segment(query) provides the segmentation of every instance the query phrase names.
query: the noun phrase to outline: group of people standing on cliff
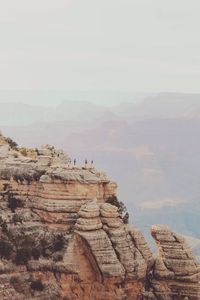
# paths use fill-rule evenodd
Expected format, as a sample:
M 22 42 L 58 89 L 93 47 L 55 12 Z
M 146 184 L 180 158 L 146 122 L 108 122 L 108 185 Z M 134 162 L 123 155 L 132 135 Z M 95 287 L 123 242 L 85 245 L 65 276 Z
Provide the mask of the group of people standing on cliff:
M 84 167 L 87 168 L 94 168 L 94 162 L 92 159 L 89 164 L 87 159 L 85 159 L 85 163 Z M 77 162 L 76 157 L 73 161 L 73 166 L 72 163 L 71 158 L 68 163 L 68 167 L 72 167 L 70 166 L 76 167 L 77 166 Z

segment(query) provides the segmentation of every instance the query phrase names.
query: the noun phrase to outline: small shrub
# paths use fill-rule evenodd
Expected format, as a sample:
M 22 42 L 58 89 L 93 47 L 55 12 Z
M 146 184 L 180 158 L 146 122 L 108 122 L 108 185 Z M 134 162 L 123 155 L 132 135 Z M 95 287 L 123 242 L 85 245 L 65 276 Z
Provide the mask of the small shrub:
M 53 260 L 56 262 L 62 261 L 63 259 L 63 255 L 56 253 L 53 255 Z
M 36 260 L 38 260 L 41 254 L 41 249 L 39 248 L 32 248 L 32 257 Z
M 41 281 L 42 280 L 34 280 L 36 281 L 32 281 L 30 286 L 31 288 L 32 289 L 36 291 L 43 291 L 44 290 L 44 286 Z
M 17 251 L 15 259 L 15 263 L 18 265 L 23 265 L 28 264 L 26 263 L 30 260 L 31 256 L 31 248 L 27 247 L 25 249 L 25 247 L 23 248 L 18 248 Z
M 53 250 L 52 249 L 52 244 L 51 239 L 48 235 L 46 238 L 46 236 L 42 238 L 40 242 L 42 251 L 42 254 L 43 256 L 48 258 L 48 257 L 52 255 Z
M 23 147 L 24 148 L 19 148 L 19 152 L 24 156 L 27 156 L 27 149 Z
M 27 247 L 27 246 L 32 248 L 34 246 L 35 240 L 33 236 L 29 235 L 25 235 L 22 241 L 22 245 L 26 247 Z
M 12 210 L 10 211 L 15 212 L 16 208 L 20 208 L 24 207 L 24 203 L 21 199 L 17 198 L 16 198 L 11 194 L 9 194 L 8 197 L 8 207 Z
M 22 223 L 23 220 L 21 215 L 20 215 L 16 213 L 15 213 L 12 218 L 12 222 L 15 224 L 20 223 Z
M 108 203 L 117 207 L 118 207 L 119 210 L 120 206 L 120 203 L 117 197 L 116 196 L 112 196 L 110 197 L 105 201 Z
M 10 259 L 12 252 L 13 247 L 10 241 L 5 238 L 2 238 L 0 241 L 0 255 L 1 257 L 6 259 Z
M 8 227 L 6 221 L 5 221 L 1 224 L 2 230 L 3 233 L 7 233 L 8 229 Z
M 10 186 L 10 184 L 8 183 L 4 183 L 3 186 L 3 191 L 8 191 L 8 190 Z
M 42 251 L 42 255 L 45 257 L 48 257 L 49 255 L 48 250 L 47 252 L 48 249 L 45 245 L 43 239 L 41 242 Z
M 40 170 L 36 169 L 38 170 L 34 170 L 34 172 L 32 176 L 32 177 L 35 181 L 39 181 L 39 179 L 40 179 L 42 175 L 44 175 L 46 171 L 44 170 Z
M 127 211 L 123 217 L 122 217 L 124 224 L 129 224 L 129 214 Z
M 61 235 L 58 235 L 54 237 L 53 246 L 53 251 L 60 251 L 64 248 L 65 244 L 65 240 L 64 236 L 60 234 Z
M 18 144 L 10 138 L 9 137 L 5 139 L 6 141 L 12 149 L 17 150 L 18 146 Z
M 0 226 L 2 226 L 4 222 L 3 218 L 0 216 Z
M 125 205 L 123 202 L 119 201 L 117 197 L 115 196 L 111 196 L 113 197 L 109 197 L 106 202 L 111 204 L 117 207 L 118 207 L 118 211 L 120 215 L 120 216 L 125 224 L 128 224 L 129 222 L 129 214 Z

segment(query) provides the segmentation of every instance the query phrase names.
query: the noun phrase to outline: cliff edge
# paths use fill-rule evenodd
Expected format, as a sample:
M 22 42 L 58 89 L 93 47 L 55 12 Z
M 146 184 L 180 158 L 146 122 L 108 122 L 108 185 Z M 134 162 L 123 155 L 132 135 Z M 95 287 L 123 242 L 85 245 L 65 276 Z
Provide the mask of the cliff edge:
M 52 299 L 75 300 L 111 300 L 158 299 L 164 300 L 187 299 L 195 300 L 200 298 L 200 267 L 196 259 L 182 237 L 175 233 L 168 227 L 164 225 L 154 225 L 150 231 L 157 245 L 158 253 L 153 255 L 140 230 L 127 224 L 116 196 L 117 185 L 104 174 L 96 170 L 93 165 L 78 166 L 71 163 L 70 157 L 63 152 L 48 145 L 38 149 L 30 149 L 20 148 L 11 140 L 0 136 L 0 299 L 27 300 L 31 299 L 46 300 Z

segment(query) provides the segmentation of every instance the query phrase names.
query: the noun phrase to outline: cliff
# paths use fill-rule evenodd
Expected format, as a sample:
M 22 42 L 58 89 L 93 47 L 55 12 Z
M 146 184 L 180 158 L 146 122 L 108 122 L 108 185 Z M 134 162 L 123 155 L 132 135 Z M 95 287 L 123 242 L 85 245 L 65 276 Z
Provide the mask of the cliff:
M 89 165 L 81 166 L 72 165 L 70 158 L 62 152 L 50 146 L 46 146 L 39 149 L 29 149 L 19 148 L 10 140 L 0 136 L 0 285 L 0 299 L 12 299 L 16 300 L 31 299 L 46 300 L 52 299 L 75 300 L 119 300 L 150 299 L 200 299 L 200 268 L 194 256 L 182 237 L 170 230 L 167 226 L 159 225 L 152 226 L 152 235 L 157 245 L 158 251 L 157 255 L 152 254 L 141 232 L 136 228 L 125 223 L 116 194 L 117 185 L 113 182 L 103 173 L 97 171 L 94 167 Z

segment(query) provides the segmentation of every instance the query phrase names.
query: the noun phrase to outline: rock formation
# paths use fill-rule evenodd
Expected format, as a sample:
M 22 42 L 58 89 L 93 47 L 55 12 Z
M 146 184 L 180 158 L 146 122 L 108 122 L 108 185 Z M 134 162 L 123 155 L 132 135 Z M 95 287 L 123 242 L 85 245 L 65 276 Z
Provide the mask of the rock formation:
M 48 145 L 39 149 L 32 149 L 18 148 L 13 141 L 0 136 L 0 299 L 27 300 L 32 299 L 45 300 L 49 299 L 78 300 L 111 300 L 158 299 L 168 300 L 179 299 L 200 299 L 200 288 L 199 283 L 200 269 L 196 260 L 182 238 L 165 226 L 157 225 L 152 228 L 152 234 L 158 246 L 158 254 L 153 256 L 141 232 L 136 228 L 124 223 L 119 207 L 110 203 L 116 204 L 116 184 L 108 179 L 104 173 L 99 172 L 93 167 L 72 166 L 70 158 L 62 152 Z
M 155 294 L 158 296 L 164 292 L 165 296 L 164 300 L 165 299 L 173 299 L 174 295 L 180 299 L 200 299 L 200 267 L 190 249 L 185 242 L 185 240 L 180 236 L 171 231 L 168 226 L 162 225 L 152 226 L 152 235 L 154 238 L 158 247 L 158 255 L 155 260 L 155 265 L 153 270 L 154 274 L 152 281 L 152 285 L 154 288 Z

